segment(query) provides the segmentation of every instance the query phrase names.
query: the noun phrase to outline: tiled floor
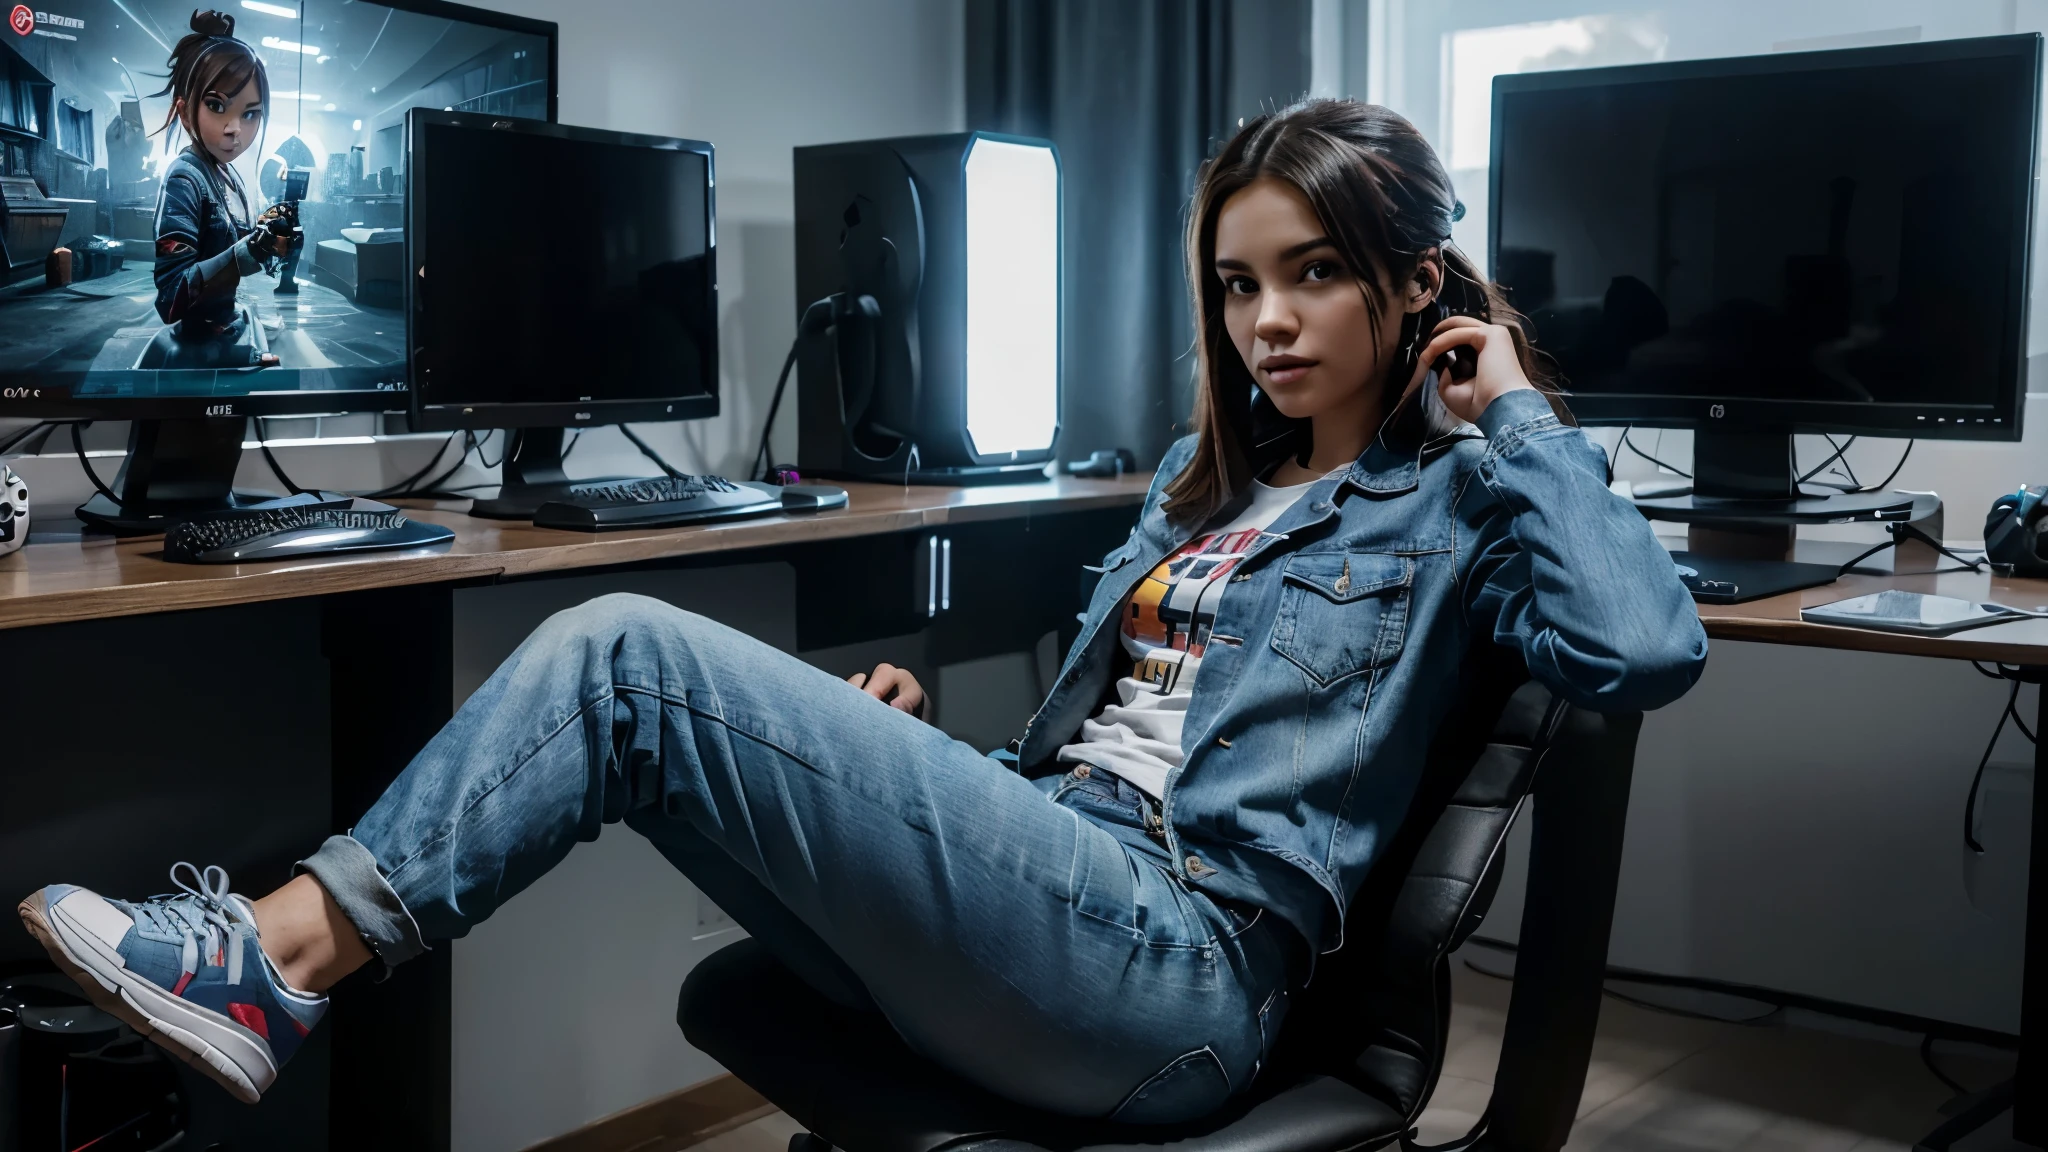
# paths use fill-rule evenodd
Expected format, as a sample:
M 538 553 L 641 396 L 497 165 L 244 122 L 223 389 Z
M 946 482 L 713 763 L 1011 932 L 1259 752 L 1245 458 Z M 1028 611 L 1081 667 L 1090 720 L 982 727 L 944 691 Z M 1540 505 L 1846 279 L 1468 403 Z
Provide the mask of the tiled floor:
M 1606 1002 L 1570 1149 L 1602 1152 L 1904 1152 L 1942 1120 L 1940 1110 L 1953 1094 L 1926 1071 L 1912 1045 L 1773 1024 L 1743 1026 L 1696 1020 L 1633 1006 L 1610 997 Z M 1442 1080 L 1420 1126 L 1423 1144 L 1439 1143 L 1467 1132 L 1490 1095 L 1511 985 L 1457 965 L 1452 1036 Z M 698 1146 L 704 1152 L 783 1152 L 798 1127 L 780 1113 Z M 1947 1074 L 1972 1087 L 1986 1086 L 2010 1073 L 2011 1059 L 1997 1054 L 1944 1050 L 1940 1058 Z M 1958 1148 L 2002 1149 L 1994 1139 Z

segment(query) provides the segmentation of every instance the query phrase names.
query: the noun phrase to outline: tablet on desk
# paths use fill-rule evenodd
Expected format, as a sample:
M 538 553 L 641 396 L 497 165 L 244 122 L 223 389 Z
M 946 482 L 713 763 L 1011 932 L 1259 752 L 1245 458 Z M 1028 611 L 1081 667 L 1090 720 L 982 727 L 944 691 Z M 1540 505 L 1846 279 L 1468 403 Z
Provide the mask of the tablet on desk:
M 2027 618 L 2029 614 L 2005 606 L 1891 589 L 1808 608 L 1802 611 L 1802 619 L 1807 622 L 1913 634 L 1938 636 L 1976 627 Z

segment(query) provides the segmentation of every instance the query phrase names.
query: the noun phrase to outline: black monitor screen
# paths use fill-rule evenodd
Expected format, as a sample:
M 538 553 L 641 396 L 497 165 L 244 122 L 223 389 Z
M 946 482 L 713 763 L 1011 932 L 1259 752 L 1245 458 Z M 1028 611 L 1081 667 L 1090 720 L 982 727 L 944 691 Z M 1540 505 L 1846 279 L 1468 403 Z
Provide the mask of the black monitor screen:
M 234 19 L 233 36 L 206 43 L 194 60 L 216 83 L 198 98 L 201 122 L 189 126 L 173 115 L 171 51 L 193 29 L 191 0 L 74 0 L 60 9 L 18 7 L 0 41 L 0 386 L 121 414 L 192 397 L 268 397 L 248 411 L 322 410 L 323 397 L 400 390 L 405 386 L 402 280 L 405 173 L 399 141 L 406 112 L 416 105 L 545 118 L 553 115 L 551 26 L 437 5 L 387 6 L 362 0 L 285 0 L 217 6 Z M 261 253 L 232 251 L 273 206 L 290 200 L 299 233 Z
M 416 400 L 452 419 L 451 409 L 479 404 L 565 406 L 578 411 L 493 412 L 488 419 L 506 427 L 538 422 L 572 424 L 593 419 L 594 405 L 634 405 L 634 414 L 607 409 L 611 419 L 710 414 L 704 402 L 715 396 L 717 334 L 710 147 L 692 142 L 471 117 L 465 123 L 428 115 L 415 119 L 413 149 L 418 237 L 414 329 Z M 698 401 L 675 409 L 653 401 Z
M 1611 70 L 1609 83 L 1554 77 L 1520 88 L 1506 81 L 1497 101 L 1494 269 L 1577 395 L 1631 400 L 1628 405 L 1584 404 L 1600 416 L 1681 413 L 1657 400 L 1800 402 L 1807 422 L 1828 422 L 1830 410 L 1851 425 L 1911 428 L 1940 422 L 2009 423 L 2022 351 L 2036 78 L 2032 51 L 1915 61 L 1887 48 L 1851 67 L 1852 52 L 1819 54 L 1744 74 L 1686 75 L 1701 64 Z

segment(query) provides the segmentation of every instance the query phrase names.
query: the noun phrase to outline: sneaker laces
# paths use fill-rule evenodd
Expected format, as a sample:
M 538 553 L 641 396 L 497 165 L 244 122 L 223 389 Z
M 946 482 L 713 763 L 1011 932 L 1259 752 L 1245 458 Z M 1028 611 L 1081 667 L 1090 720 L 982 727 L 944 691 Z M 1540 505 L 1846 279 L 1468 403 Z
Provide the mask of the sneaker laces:
M 240 984 L 245 933 L 237 930 L 237 923 L 249 923 L 238 907 L 230 904 L 231 897 L 228 872 L 216 865 L 202 869 L 182 860 L 169 869 L 171 878 L 181 891 L 157 896 L 131 906 L 138 918 L 161 932 L 183 934 L 182 965 L 185 972 L 197 972 L 203 956 L 224 954 L 228 984 Z M 189 873 L 193 882 L 188 883 L 183 873 Z

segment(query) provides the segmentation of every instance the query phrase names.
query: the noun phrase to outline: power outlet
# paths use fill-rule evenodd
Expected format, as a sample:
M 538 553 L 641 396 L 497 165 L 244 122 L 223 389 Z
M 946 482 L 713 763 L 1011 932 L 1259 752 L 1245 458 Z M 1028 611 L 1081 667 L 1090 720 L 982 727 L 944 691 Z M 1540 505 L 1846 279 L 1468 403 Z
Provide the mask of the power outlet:
M 697 895 L 696 928 L 692 941 L 700 941 L 739 929 L 737 923 L 700 891 Z

